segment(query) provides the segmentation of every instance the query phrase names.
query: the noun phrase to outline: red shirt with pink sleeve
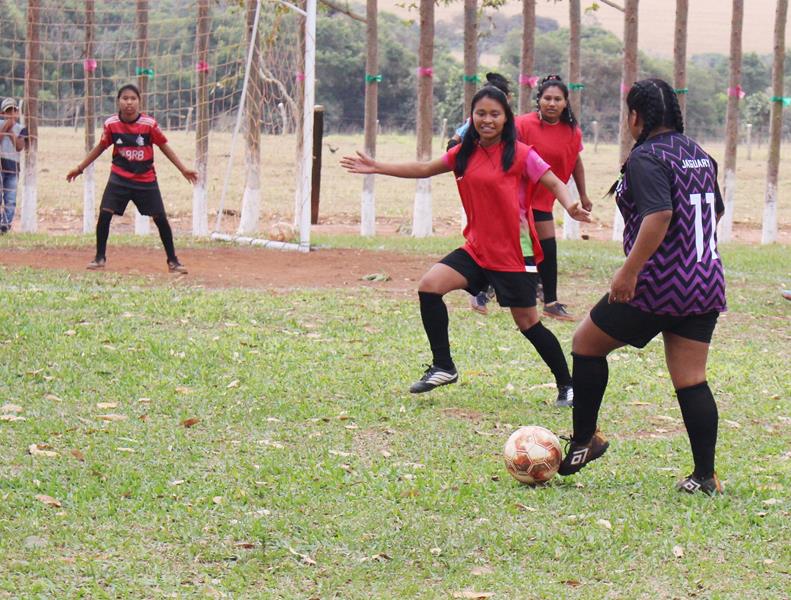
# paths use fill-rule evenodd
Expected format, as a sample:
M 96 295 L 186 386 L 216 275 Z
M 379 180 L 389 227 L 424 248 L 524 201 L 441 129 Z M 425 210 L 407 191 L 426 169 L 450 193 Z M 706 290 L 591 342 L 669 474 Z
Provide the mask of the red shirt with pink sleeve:
M 455 179 L 467 218 L 467 224 L 463 233 L 466 241 L 463 248 L 479 266 L 489 270 L 507 272 L 525 272 L 523 252 L 520 241 L 520 229 L 524 224 L 530 232 L 536 264 L 542 260 L 543 256 L 533 222 L 532 211 L 527 209 L 525 191 L 527 182 L 536 182 L 550 168 L 530 146 L 517 141 L 515 148 L 515 159 L 510 169 L 504 173 L 502 167 L 503 143 L 487 147 L 477 146 L 469 158 L 464 175 Z M 450 169 L 454 170 L 461 143 L 444 155 L 443 159 Z

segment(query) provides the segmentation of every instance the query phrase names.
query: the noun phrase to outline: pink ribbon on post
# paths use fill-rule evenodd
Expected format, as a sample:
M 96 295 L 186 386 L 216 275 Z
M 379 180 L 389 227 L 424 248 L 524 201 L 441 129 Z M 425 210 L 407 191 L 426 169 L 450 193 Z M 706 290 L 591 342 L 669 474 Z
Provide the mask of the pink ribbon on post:
M 734 97 L 738 97 L 739 99 L 743 99 L 746 95 L 741 85 L 737 85 L 736 87 L 729 87 L 727 91 L 728 96 Z
M 204 72 L 208 72 L 210 69 L 208 62 L 204 61 L 201 60 L 196 63 L 196 72 L 200 73 Z
M 297 71 L 296 73 L 295 71 L 295 76 L 296 80 L 300 82 L 304 82 L 306 77 L 304 72 Z
M 86 58 L 83 62 L 85 72 L 95 72 L 97 68 L 98 64 L 96 60 L 90 58 Z
M 622 82 L 620 87 L 621 91 L 624 95 L 627 95 L 629 92 L 631 88 L 631 86 L 629 86 Z
M 519 84 L 524 86 L 525 85 L 535 89 L 539 79 L 538 76 L 532 76 L 523 74 L 519 74 Z
M 417 75 L 423 77 L 432 77 L 433 75 L 433 68 L 431 67 L 418 67 L 417 70 Z

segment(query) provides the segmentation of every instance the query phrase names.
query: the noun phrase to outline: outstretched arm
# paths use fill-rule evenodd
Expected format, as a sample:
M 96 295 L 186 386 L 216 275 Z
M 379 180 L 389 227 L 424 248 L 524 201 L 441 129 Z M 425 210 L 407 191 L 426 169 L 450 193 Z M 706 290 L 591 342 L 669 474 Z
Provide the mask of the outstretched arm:
M 585 222 L 591 222 L 590 212 L 581 206 L 579 202 L 573 202 L 566 186 L 551 170 L 547 170 L 538 181 L 547 188 L 558 200 L 570 216 L 575 220 Z
M 198 182 L 198 175 L 197 171 L 187 168 L 180 160 L 175 153 L 175 151 L 166 143 L 159 145 L 160 149 L 163 153 L 181 173 L 187 180 L 194 184 Z
M 426 162 L 387 163 L 376 161 L 369 156 L 358 151 L 356 156 L 344 156 L 340 162 L 341 166 L 351 173 L 360 174 L 382 174 L 396 177 L 417 179 L 428 178 L 451 170 L 442 158 Z
M 587 196 L 585 178 L 585 171 L 582 159 L 579 155 L 577 161 L 573 170 L 572 174 L 579 193 L 582 206 L 588 211 L 592 210 L 593 204 Z
M 67 173 L 66 178 L 67 182 L 72 182 L 78 176 L 83 173 L 84 169 L 94 162 L 102 153 L 106 148 L 100 141 L 73 170 L 71 170 Z

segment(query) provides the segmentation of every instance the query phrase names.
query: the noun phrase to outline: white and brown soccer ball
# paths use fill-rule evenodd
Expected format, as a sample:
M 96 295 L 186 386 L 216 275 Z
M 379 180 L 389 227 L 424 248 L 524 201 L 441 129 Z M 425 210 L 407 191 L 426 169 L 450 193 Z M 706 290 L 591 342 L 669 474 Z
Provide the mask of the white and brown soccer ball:
M 296 232 L 294 227 L 290 223 L 284 222 L 276 222 L 269 227 L 269 239 L 276 241 L 285 242 L 293 241 L 296 237 Z
M 524 426 L 516 430 L 508 439 L 504 448 L 504 457 L 506 468 L 511 475 L 520 482 L 533 485 L 547 482 L 557 473 L 562 457 L 560 442 L 555 434 L 546 428 L 538 426 Z

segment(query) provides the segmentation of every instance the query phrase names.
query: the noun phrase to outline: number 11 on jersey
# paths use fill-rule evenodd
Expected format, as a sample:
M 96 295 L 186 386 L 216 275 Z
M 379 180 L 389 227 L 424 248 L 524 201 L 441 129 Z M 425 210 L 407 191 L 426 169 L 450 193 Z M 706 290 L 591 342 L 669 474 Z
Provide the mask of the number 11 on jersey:
M 702 205 L 702 194 L 690 194 L 690 202 L 695 208 L 695 237 L 697 262 L 701 262 L 704 251 L 704 241 L 703 224 L 702 220 L 704 207 Z M 710 236 L 708 241 L 713 260 L 717 260 L 716 243 L 715 239 L 716 223 L 715 194 L 708 191 L 705 195 L 705 204 L 707 204 L 710 213 L 711 231 Z

